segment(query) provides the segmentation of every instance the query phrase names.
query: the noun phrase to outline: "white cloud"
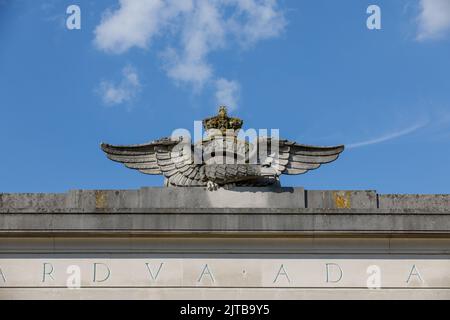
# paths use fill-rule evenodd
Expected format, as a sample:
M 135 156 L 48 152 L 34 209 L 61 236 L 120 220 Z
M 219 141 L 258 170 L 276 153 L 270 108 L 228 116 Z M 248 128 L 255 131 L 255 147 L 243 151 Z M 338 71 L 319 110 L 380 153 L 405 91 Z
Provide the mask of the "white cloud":
M 226 48 L 233 39 L 245 47 L 255 45 L 258 41 L 279 36 L 284 29 L 286 23 L 283 12 L 278 8 L 277 0 L 120 0 L 118 9 L 114 11 L 108 11 L 95 31 L 95 43 L 98 49 L 111 53 L 120 54 L 134 47 L 145 49 L 149 48 L 153 40 L 157 37 L 167 40 L 167 48 L 162 54 L 166 75 L 178 84 L 189 84 L 197 91 L 201 90 L 205 84 L 219 81 L 214 74 L 214 68 L 208 61 L 209 54 L 215 51 Z
M 227 106 L 231 110 L 238 108 L 238 104 L 240 93 L 240 84 L 235 81 L 231 81 L 221 78 L 216 81 L 216 101 L 218 105 Z
M 101 81 L 98 91 L 102 98 L 103 103 L 108 106 L 111 106 L 129 102 L 136 97 L 139 92 L 141 88 L 141 84 L 137 73 L 133 67 L 127 65 L 122 71 L 122 75 L 123 77 L 120 82 L 116 84 L 110 81 Z
M 445 35 L 450 29 L 450 0 L 420 0 L 421 11 L 418 19 L 419 27 L 418 40 L 434 39 L 439 38 Z
M 158 30 L 159 23 L 161 23 L 161 19 L 158 14 L 163 4 L 161 0 L 142 0 L 138 1 L 120 0 L 120 9 L 114 12 L 108 11 L 105 13 L 101 24 L 95 29 L 95 42 L 98 48 L 107 51 L 118 54 L 126 51 L 134 46 L 142 48 L 147 47 L 148 43 Z
M 430 121 L 423 121 L 409 127 L 396 131 L 392 132 L 370 139 L 360 142 L 350 144 L 345 147 L 348 149 L 353 149 L 381 143 L 396 139 L 413 133 L 425 127 Z
M 165 67 L 168 76 L 177 82 L 191 83 L 195 89 L 200 90 L 206 82 L 212 78 L 213 74 L 212 66 L 206 60 L 207 55 L 212 51 L 225 46 L 225 30 L 219 9 L 216 2 L 203 0 L 202 1 L 193 1 L 190 10 L 185 10 L 184 23 L 180 31 L 179 40 L 179 49 L 170 46 L 163 55 L 165 62 Z
M 233 33 L 238 36 L 244 45 L 252 45 L 261 40 L 279 36 L 286 26 L 286 21 L 282 12 L 277 9 L 277 0 L 265 0 L 261 1 L 249 0 L 229 0 L 225 2 L 236 5 L 237 13 L 228 22 Z M 242 19 L 247 22 L 242 23 Z

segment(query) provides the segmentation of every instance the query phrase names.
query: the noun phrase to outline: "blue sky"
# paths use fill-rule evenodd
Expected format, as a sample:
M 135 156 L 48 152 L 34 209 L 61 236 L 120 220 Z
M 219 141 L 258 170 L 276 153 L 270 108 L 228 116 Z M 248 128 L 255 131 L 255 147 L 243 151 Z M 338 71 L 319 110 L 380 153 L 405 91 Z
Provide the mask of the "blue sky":
M 128 144 L 141 143 L 170 135 L 174 128 L 193 129 L 193 122 L 215 114 L 219 103 L 232 105 L 232 114 L 244 119 L 246 128 L 278 128 L 282 137 L 307 144 L 329 145 L 342 144 L 350 145 L 338 161 L 304 175 L 282 178 L 283 185 L 313 189 L 368 189 L 386 193 L 450 193 L 450 0 L 353 0 L 339 1 L 319 0 L 247 1 L 227 0 L 183 2 L 148 0 L 68 1 L 0 0 L 0 192 L 63 192 L 73 189 L 124 189 L 162 185 L 162 177 L 144 175 L 107 160 L 99 148 L 99 143 Z M 381 9 L 382 30 L 368 30 L 366 7 L 376 3 Z M 66 8 L 74 3 L 81 8 L 81 30 L 68 30 Z

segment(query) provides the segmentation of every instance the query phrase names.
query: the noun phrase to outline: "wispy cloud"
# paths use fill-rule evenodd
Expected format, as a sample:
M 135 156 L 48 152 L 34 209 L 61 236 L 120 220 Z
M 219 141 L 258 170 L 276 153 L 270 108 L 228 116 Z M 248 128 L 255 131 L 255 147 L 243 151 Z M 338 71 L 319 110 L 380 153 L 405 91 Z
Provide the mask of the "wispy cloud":
M 429 120 L 425 121 L 422 121 L 406 128 L 401 129 L 396 131 L 386 133 L 380 136 L 363 141 L 349 144 L 345 147 L 348 149 L 353 149 L 373 145 L 378 144 L 399 138 L 413 133 L 423 128 L 429 124 Z
M 99 84 L 98 92 L 101 96 L 103 103 L 108 106 L 112 106 L 121 104 L 132 101 L 137 95 L 141 89 L 141 85 L 138 74 L 135 69 L 131 66 L 126 66 L 122 71 L 122 78 L 120 82 L 116 83 L 109 81 L 104 80 Z
M 283 32 L 286 22 L 283 12 L 279 8 L 276 0 L 145 0 L 119 0 L 119 9 L 106 12 L 102 21 L 95 30 L 95 43 L 98 49 L 115 54 L 122 54 L 133 48 L 148 49 L 156 38 L 167 40 L 166 49 L 161 54 L 164 69 L 168 77 L 178 84 L 187 84 L 197 92 L 201 91 L 206 84 L 212 84 L 217 88 L 216 97 L 230 98 L 223 94 L 223 86 L 217 85 L 218 82 L 236 84 L 237 81 L 227 80 L 219 76 L 215 76 L 213 65 L 208 61 L 208 56 L 213 52 L 225 49 L 233 40 L 244 47 L 249 47 L 262 40 L 277 37 Z M 223 100 L 222 104 L 229 103 Z
M 419 31 L 417 37 L 418 40 L 424 40 L 441 38 L 447 34 L 450 30 L 450 0 L 420 0 L 420 4 L 421 10 L 418 19 L 419 27 Z
M 237 109 L 239 105 L 240 93 L 240 84 L 235 81 L 229 81 L 225 79 L 221 78 L 216 81 L 216 100 L 217 104 L 222 105 L 226 105 L 232 110 Z

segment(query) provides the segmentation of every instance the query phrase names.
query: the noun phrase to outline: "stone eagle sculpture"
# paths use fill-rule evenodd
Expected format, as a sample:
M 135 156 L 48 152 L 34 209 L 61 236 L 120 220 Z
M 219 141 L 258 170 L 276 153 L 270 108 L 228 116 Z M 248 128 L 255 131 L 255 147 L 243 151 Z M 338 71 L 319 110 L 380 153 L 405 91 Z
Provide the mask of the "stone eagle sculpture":
M 279 184 L 279 178 L 282 174 L 291 175 L 299 175 L 318 168 L 322 165 L 336 160 L 344 149 L 344 145 L 328 147 L 311 146 L 285 140 L 262 137 L 257 137 L 256 141 L 252 143 L 239 138 L 238 134 L 244 122 L 237 118 L 228 117 L 226 107 L 220 107 L 219 115 L 203 120 L 203 125 L 207 133 L 206 137 L 197 143 L 191 144 L 190 140 L 184 137 L 166 138 L 143 144 L 119 146 L 102 143 L 101 148 L 111 160 L 122 163 L 128 168 L 137 170 L 145 174 L 165 176 L 165 185 L 169 187 L 205 187 L 209 190 L 215 190 L 220 187 L 229 188 L 236 186 L 266 186 Z

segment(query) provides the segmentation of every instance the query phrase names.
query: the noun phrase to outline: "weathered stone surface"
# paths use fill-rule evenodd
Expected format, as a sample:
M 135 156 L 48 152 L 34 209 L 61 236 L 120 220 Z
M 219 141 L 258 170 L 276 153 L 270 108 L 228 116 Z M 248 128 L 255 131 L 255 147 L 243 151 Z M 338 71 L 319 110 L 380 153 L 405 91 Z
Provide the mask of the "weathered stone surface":
M 281 188 L 267 187 L 263 188 L 239 187 L 232 190 L 220 189 L 216 191 L 208 191 L 203 188 L 142 188 L 138 190 L 76 190 L 63 194 L 0 194 L 0 212 L 45 212 L 50 213 L 69 212 L 157 212 L 161 209 L 174 209 L 173 213 L 181 212 L 190 209 L 223 209 L 222 213 L 228 213 L 230 209 L 244 208 L 252 210 L 257 209 L 278 209 L 278 213 L 288 212 L 305 213 L 319 210 L 336 210 L 344 212 L 367 210 L 379 213 L 418 213 L 431 212 L 450 213 L 450 195 L 379 195 L 374 191 L 335 191 L 305 190 L 301 188 Z
M 307 208 L 335 209 L 377 209 L 377 195 L 376 191 L 310 191 L 306 191 L 307 203 Z
M 0 214 L 0 234 L 15 233 L 71 233 L 102 234 L 114 232 L 125 234 L 177 233 L 219 233 L 248 232 L 265 234 L 269 233 L 306 235 L 321 234 L 450 234 L 450 216 L 440 214 L 376 214 L 351 212 L 346 214 L 341 211 L 312 213 L 301 213 L 287 214 L 280 211 L 272 211 L 268 213 L 250 212 L 241 208 L 230 213 L 182 212 L 157 213 L 107 214 L 102 213 L 92 214 L 42 214 Z
M 66 194 L 11 194 L 3 195 L 0 210 L 0 232 L 7 233 L 28 231 L 37 233 L 66 232 L 102 233 L 112 230 L 123 233 L 194 232 L 212 233 L 229 232 L 241 232 L 313 234 L 317 233 L 340 234 L 382 234 L 386 233 L 399 234 L 450 234 L 450 217 L 449 196 L 418 196 L 396 195 L 380 196 L 374 191 L 306 191 L 301 188 L 238 188 L 231 191 L 221 189 L 214 192 L 207 191 L 201 188 L 143 188 L 139 190 L 111 190 L 71 191 Z
M 392 299 L 399 300 L 421 300 L 425 299 L 436 300 L 448 300 L 450 296 L 450 289 L 404 289 L 387 289 L 379 290 L 357 289 L 346 290 L 326 289 L 315 290 L 308 288 L 299 289 L 273 288 L 269 290 L 265 290 L 250 288 L 178 288 L 153 288 L 84 288 L 77 290 L 68 290 L 64 288 L 14 288 L 0 289 L 0 299 L 43 299 L 56 300 L 63 299 L 78 300 L 82 299 L 141 300 L 149 299 L 156 300 L 166 299 L 183 300 L 199 299 L 204 300 L 234 300 L 238 303 L 243 300 L 310 300 L 314 299 L 327 300 L 388 300 Z
M 392 194 L 388 195 L 379 195 L 379 207 L 383 209 L 412 209 L 421 210 L 425 209 L 439 211 L 450 211 L 450 195 L 409 195 Z
M 64 299 L 69 298 L 92 299 L 258 299 L 298 299 L 425 298 L 450 299 L 449 267 L 450 263 L 450 221 L 449 196 L 378 195 L 375 191 L 307 191 L 301 188 L 240 188 L 229 191 L 222 189 L 212 192 L 199 188 L 143 188 L 138 190 L 76 190 L 63 194 L 0 194 L 0 299 Z M 81 289 L 66 289 L 69 266 L 78 266 L 81 271 Z M 367 287 L 372 268 L 379 268 L 381 275 L 380 289 L 374 290 Z

